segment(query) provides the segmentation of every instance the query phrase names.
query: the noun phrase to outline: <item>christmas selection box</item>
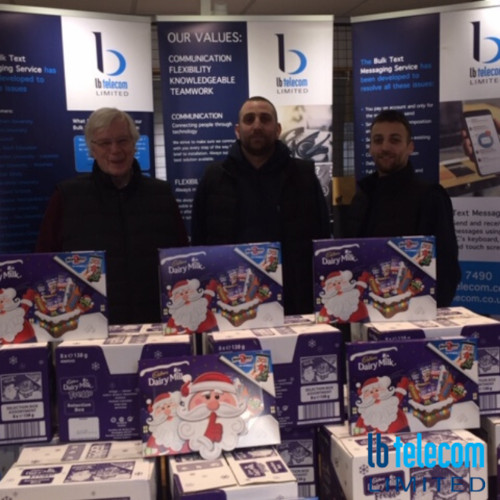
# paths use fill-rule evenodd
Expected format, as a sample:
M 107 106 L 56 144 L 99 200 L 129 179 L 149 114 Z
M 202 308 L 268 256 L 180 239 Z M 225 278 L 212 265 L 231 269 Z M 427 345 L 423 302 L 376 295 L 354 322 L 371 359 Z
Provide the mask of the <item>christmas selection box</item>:
M 478 343 L 479 402 L 481 415 L 500 415 L 500 322 L 493 318 L 480 315 L 463 307 L 437 308 L 437 315 L 435 319 L 408 322 L 376 322 L 363 324 L 367 339 L 372 341 L 420 338 L 432 338 L 459 335 L 468 338 L 476 338 Z
M 167 334 L 198 333 L 213 331 L 280 325 L 284 323 L 281 249 L 279 243 L 257 243 L 249 244 L 159 249 L 161 296 L 162 312 Z
M 436 279 L 435 238 L 431 236 L 413 236 L 415 237 L 317 240 L 313 241 L 314 255 L 313 259 L 314 275 L 314 310 L 317 323 L 343 323 L 375 321 L 390 321 L 428 319 L 436 317 Z
M 197 452 L 205 459 L 216 459 L 225 451 L 254 446 L 274 445 L 280 442 L 280 430 L 275 414 L 276 408 L 273 365 L 269 351 L 242 351 L 210 355 L 177 357 L 170 359 L 147 359 L 139 361 L 140 388 L 143 399 L 141 414 L 143 452 L 145 456 L 173 455 Z
M 269 350 L 272 356 L 276 394 L 277 417 L 281 427 L 312 426 L 322 423 L 341 423 L 344 418 L 344 394 L 343 390 L 345 378 L 343 355 L 344 344 L 341 331 L 331 325 L 304 324 L 267 328 L 263 328 L 239 331 L 215 332 L 207 335 L 207 352 L 220 353 L 232 351 L 262 349 Z
M 351 434 L 358 435 L 372 432 L 387 433 L 464 428 L 471 429 L 479 427 L 477 339 L 458 337 L 446 337 L 439 339 L 421 339 L 384 342 L 359 342 L 346 344 L 346 353 L 349 407 L 348 411 Z
M 23 254 L 0 255 L 0 344 L 83 338 L 103 338 L 107 336 L 108 329 L 107 310 L 105 252 L 71 252 L 67 253 Z
M 140 458 L 136 459 L 85 462 L 81 463 L 70 462 L 59 464 L 29 465 L 14 465 L 7 473 L 0 483 L 0 498 L 16 498 L 20 500 L 36 500 L 54 498 L 67 500 L 102 499 L 155 500 L 157 494 L 155 461 Z
M 52 366 L 51 351 L 47 342 L 36 342 L 36 343 L 0 345 L 0 364 L 2 368 L 0 376 L 0 389 L 1 393 L 0 402 L 0 442 L 2 446 L 20 443 L 50 441 L 53 434 L 53 420 L 51 412 L 51 405 L 53 397 L 51 380 L 52 372 Z
M 486 461 L 486 447 L 484 442 L 474 434 L 466 430 L 427 431 L 420 433 L 409 433 L 379 435 L 379 446 L 386 446 L 387 454 L 377 463 L 376 452 L 377 442 L 372 435 L 371 454 L 369 450 L 369 436 L 347 436 L 334 432 L 330 433 L 330 452 L 321 457 L 323 461 L 329 456 L 342 490 L 342 496 L 333 491 L 331 498 L 364 499 L 397 498 L 403 500 L 425 500 L 452 499 L 489 500 L 487 465 L 481 466 L 480 460 Z M 396 448 L 397 438 L 401 446 L 410 447 L 422 456 L 427 444 L 433 445 L 445 463 L 428 467 L 417 461 L 417 455 L 411 457 L 409 466 L 405 466 L 404 459 L 399 455 L 399 466 L 396 460 Z M 453 467 L 450 451 L 453 447 L 461 449 L 461 453 L 457 451 L 455 457 L 460 457 Z M 437 463 L 437 452 L 433 459 Z
M 276 446 L 278 451 L 297 480 L 300 496 L 306 498 L 317 498 L 319 495 L 319 471 L 320 467 L 317 443 L 317 427 L 297 427 L 293 428 L 281 429 L 281 443 Z
M 246 500 L 250 498 L 258 498 L 275 499 L 288 498 L 293 499 L 299 497 L 296 479 L 277 450 L 271 446 L 263 446 L 243 449 L 224 453 L 219 459 L 204 460 L 198 455 L 184 455 L 169 458 L 169 469 L 172 500 L 226 500 L 230 498 L 234 500 Z
M 62 442 L 104 440 L 130 440 L 141 439 L 139 412 L 142 400 L 139 391 L 138 364 L 140 359 L 161 358 L 191 354 L 191 344 L 188 336 L 169 337 L 156 335 L 114 335 L 104 339 L 97 339 L 85 341 L 64 341 L 56 346 L 55 353 L 57 394 L 58 401 L 59 435 Z

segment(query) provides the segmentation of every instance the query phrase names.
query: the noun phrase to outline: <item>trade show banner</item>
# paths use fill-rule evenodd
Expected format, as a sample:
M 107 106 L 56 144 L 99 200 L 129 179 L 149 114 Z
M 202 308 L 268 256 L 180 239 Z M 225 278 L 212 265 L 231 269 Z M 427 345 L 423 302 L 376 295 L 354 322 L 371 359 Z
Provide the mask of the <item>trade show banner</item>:
M 66 11 L 1 6 L 0 14 L 0 253 L 24 253 L 33 251 L 41 220 L 49 197 L 59 181 L 91 170 L 93 160 L 89 156 L 83 133 L 85 122 L 90 113 L 99 107 L 115 107 L 130 112 L 139 128 L 141 137 L 138 146 L 137 156 L 144 171 L 154 174 L 152 73 L 151 54 L 151 27 L 149 18 L 110 19 Z
M 173 188 L 188 230 L 190 226 L 192 200 L 205 167 L 215 161 L 222 160 L 235 140 L 234 126 L 237 122 L 239 108 L 248 97 L 258 95 L 266 97 L 276 106 L 283 130 L 282 140 L 288 144 L 294 155 L 315 160 L 317 173 L 327 191 L 331 178 L 332 156 L 332 140 L 333 18 L 329 16 L 316 16 L 297 18 L 259 18 L 251 20 L 227 16 L 222 20 L 181 19 L 177 21 L 157 19 L 162 91 L 167 177 Z
M 500 193 L 500 89 L 500 8 L 485 8 L 474 10 L 455 10 L 439 12 L 387 15 L 387 19 L 360 20 L 353 23 L 353 66 L 354 70 L 356 179 L 373 171 L 374 164 L 369 155 L 369 127 L 376 114 L 384 108 L 398 108 L 407 115 L 414 133 L 415 151 L 411 158 L 416 171 L 431 181 L 439 181 L 452 197 L 456 230 L 460 251 L 460 261 L 463 275 L 453 305 L 461 305 L 483 314 L 497 314 L 500 303 L 500 264 L 497 256 L 500 249 L 500 211 L 497 207 Z M 472 146 L 465 138 L 471 136 Z

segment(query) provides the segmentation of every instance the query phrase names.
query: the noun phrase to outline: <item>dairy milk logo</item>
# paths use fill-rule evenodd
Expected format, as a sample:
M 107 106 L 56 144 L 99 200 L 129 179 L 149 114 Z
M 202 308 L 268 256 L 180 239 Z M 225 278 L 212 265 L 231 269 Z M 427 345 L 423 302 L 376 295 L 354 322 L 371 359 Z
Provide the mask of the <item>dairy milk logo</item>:
M 206 256 L 206 252 L 195 252 L 183 255 L 179 255 L 167 256 L 161 259 L 160 263 L 162 267 L 166 265 L 166 267 L 168 274 L 173 275 L 185 274 L 187 272 L 192 270 L 201 271 L 205 270 L 205 265 L 199 260 L 199 256 Z
M 389 352 L 382 351 L 377 353 L 373 352 L 362 356 L 359 360 L 357 366 L 358 370 L 364 372 L 369 371 L 373 371 L 377 370 L 381 367 L 395 367 L 397 364 L 392 358 Z
M 19 259 L 15 259 L 17 260 L 13 260 L 0 262 L 0 283 L 4 280 L 10 279 L 21 279 L 22 275 L 20 273 L 16 268 L 15 264 L 23 264 L 23 260 Z
M 172 367 L 174 368 L 166 367 L 159 367 L 152 370 L 149 375 L 147 383 L 149 387 L 167 387 L 169 384 L 177 382 L 183 382 L 184 378 L 184 373 L 181 367 L 177 366 Z
M 278 46 L 278 66 L 281 71 L 290 75 L 298 75 L 304 72 L 308 63 L 306 55 L 302 51 L 295 49 L 286 50 L 285 45 L 285 35 L 281 33 L 276 34 Z M 285 77 L 276 77 L 276 84 L 279 94 L 294 93 L 307 93 L 309 83 L 307 78 L 294 78 L 293 76 Z M 286 57 L 288 51 L 296 56 L 292 64 Z
M 359 260 L 357 256 L 354 251 L 360 248 L 359 244 L 353 244 L 340 247 L 331 247 L 327 248 L 319 249 L 315 251 L 315 257 L 321 255 L 321 265 L 328 266 L 338 266 L 345 263 L 355 263 Z
M 122 74 L 125 70 L 127 65 L 126 60 L 123 54 L 117 50 L 111 49 L 105 50 L 116 57 L 116 62 L 117 66 L 115 71 L 107 73 L 104 68 L 103 51 L 102 32 L 93 32 L 95 39 L 96 57 L 97 63 L 97 67 L 101 73 L 107 74 L 108 76 L 118 76 Z

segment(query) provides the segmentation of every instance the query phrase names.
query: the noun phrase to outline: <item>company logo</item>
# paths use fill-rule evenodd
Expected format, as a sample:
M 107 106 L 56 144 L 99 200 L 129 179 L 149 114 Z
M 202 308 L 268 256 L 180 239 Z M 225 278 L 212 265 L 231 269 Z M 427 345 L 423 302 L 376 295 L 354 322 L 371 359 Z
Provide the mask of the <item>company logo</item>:
M 307 66 L 307 58 L 305 54 L 299 50 L 293 49 L 286 51 L 285 46 L 285 39 L 284 34 L 276 34 L 278 42 L 278 66 L 281 71 L 290 75 L 298 75 L 304 72 Z M 307 78 L 295 78 L 292 76 L 283 78 L 278 76 L 276 79 L 277 90 L 279 94 L 291 93 L 296 94 L 301 93 L 299 94 L 308 93 L 308 82 Z M 286 55 L 287 52 L 293 53 L 297 58 L 296 65 L 294 64 L 293 69 L 287 72 Z
M 126 60 L 122 53 L 116 50 L 110 49 L 103 51 L 102 33 L 98 32 L 93 32 L 95 38 L 95 42 L 97 69 L 102 73 L 110 77 L 116 77 L 123 74 L 127 66 Z M 128 96 L 128 82 L 123 80 L 117 80 L 113 78 L 100 78 L 96 77 L 95 80 L 96 95 L 105 97 L 114 96 Z M 117 66 L 113 71 L 106 73 L 104 66 L 104 52 L 110 53 L 116 58 Z
M 96 52 L 97 66 L 100 72 L 108 75 L 109 76 L 118 76 L 124 72 L 126 68 L 126 61 L 124 56 L 119 52 L 115 50 L 109 49 L 106 51 L 112 54 L 116 57 L 118 64 L 118 68 L 113 72 L 107 74 L 104 70 L 103 54 L 102 41 L 102 34 L 99 32 L 93 32 L 95 38 L 96 48 Z
M 431 471 L 425 474 L 418 473 L 412 474 L 407 483 L 400 471 L 366 475 L 364 487 L 366 492 L 370 494 L 374 493 L 408 491 L 423 493 L 427 491 L 466 492 L 479 492 L 484 490 L 486 486 L 484 478 L 478 477 L 467 477 L 457 473 L 462 469 L 484 468 L 485 464 L 485 444 L 478 442 L 465 442 L 456 438 L 451 442 L 446 441 L 438 442 L 435 435 L 430 441 L 423 441 L 421 433 L 416 433 L 416 439 L 405 442 L 397 435 L 391 448 L 379 432 L 374 439 L 373 433 L 368 433 L 368 466 L 372 468 L 377 467 L 383 469 L 389 465 L 391 452 L 395 451 L 394 464 L 395 468 L 420 469 L 435 469 L 436 475 Z
M 476 61 L 481 62 L 488 64 L 494 63 L 500 60 L 500 39 L 492 36 L 483 38 L 484 40 L 488 40 L 492 42 L 496 45 L 496 53 L 494 57 L 490 59 L 485 61 L 481 61 L 480 54 L 481 39 L 480 32 L 480 21 L 475 21 L 471 23 L 473 26 L 473 56 Z
M 500 61 L 500 39 L 492 36 L 481 38 L 481 26 L 479 21 L 475 21 L 471 23 L 473 26 L 473 59 L 484 65 L 481 67 L 477 67 L 471 66 L 469 69 L 469 85 L 497 85 L 500 81 L 500 67 L 491 65 Z M 494 56 L 487 60 L 482 61 L 481 58 L 486 46 L 491 49 L 493 43 L 495 52 Z

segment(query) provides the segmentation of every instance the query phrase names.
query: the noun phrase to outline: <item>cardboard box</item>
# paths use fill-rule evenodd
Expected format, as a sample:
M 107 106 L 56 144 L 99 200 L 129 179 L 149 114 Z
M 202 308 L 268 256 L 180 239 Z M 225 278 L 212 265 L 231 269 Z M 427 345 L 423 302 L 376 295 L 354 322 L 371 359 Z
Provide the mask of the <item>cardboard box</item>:
M 143 452 L 146 456 L 172 455 L 198 452 L 205 459 L 217 458 L 225 451 L 254 446 L 274 445 L 280 442 L 279 424 L 275 416 L 276 408 L 273 365 L 269 351 L 237 351 L 239 352 L 197 356 L 179 356 L 154 360 L 147 359 L 139 361 L 140 389 L 143 399 L 140 415 L 142 428 Z
M 316 322 L 321 323 L 351 323 L 373 321 L 389 321 L 428 319 L 436 317 L 436 270 L 434 237 L 415 236 L 412 237 L 317 240 L 313 242 L 314 289 Z
M 142 458 L 142 443 L 139 439 L 129 441 L 111 441 L 89 442 L 72 443 L 68 444 L 61 443 L 52 445 L 40 446 L 34 446 L 28 445 L 23 447 L 16 462 L 16 466 L 40 465 L 59 464 L 71 462 L 87 462 L 120 460 L 132 458 L 137 459 Z
M 161 298 L 163 320 L 167 323 L 166 334 L 193 333 L 281 325 L 284 321 L 281 252 L 280 243 L 257 243 L 251 244 L 159 249 Z
M 281 443 L 276 446 L 278 451 L 297 480 L 299 493 L 300 498 L 317 498 L 319 487 L 319 468 L 320 468 L 317 444 L 317 427 L 300 427 L 291 429 L 281 429 Z
M 345 497 L 349 499 L 372 499 L 390 497 L 396 497 L 401 500 L 420 500 L 444 498 L 479 500 L 488 500 L 488 480 L 485 443 L 469 431 L 463 430 L 429 431 L 421 433 L 410 433 L 377 435 L 378 442 L 372 435 L 372 449 L 369 448 L 369 437 L 349 436 L 339 437 L 334 432 L 330 434 L 331 457 Z M 424 450 L 427 443 L 432 443 L 438 451 L 434 459 L 442 452 L 443 466 L 426 467 Z M 413 457 L 407 456 L 410 460 L 405 467 L 403 451 L 399 456 L 399 466 L 397 466 L 395 445 L 397 437 L 405 448 L 411 446 L 416 451 Z M 449 451 L 452 446 L 461 448 L 461 454 L 457 452 L 456 457 L 461 456 L 460 467 L 453 467 L 448 463 L 451 459 Z M 481 451 L 484 465 L 480 466 Z M 464 463 L 465 458 L 469 458 L 469 465 Z
M 230 332 L 215 332 L 207 335 L 208 352 L 219 353 L 230 351 L 261 349 L 270 350 L 274 369 L 276 391 L 277 417 L 281 427 L 312 426 L 322 423 L 341 423 L 344 419 L 344 406 L 343 385 L 345 380 L 343 354 L 344 343 L 341 332 L 331 325 L 297 325 Z
M 0 256 L 1 295 L 0 308 L 0 343 L 21 343 L 35 340 L 46 341 L 73 339 L 105 338 L 108 330 L 106 287 L 106 269 L 104 252 L 69 252 L 71 253 L 17 254 Z
M 479 402 L 481 415 L 500 415 L 500 322 L 492 318 L 483 316 L 462 307 L 451 307 L 449 308 L 439 308 L 436 319 L 410 322 L 380 322 L 363 324 L 367 339 L 372 341 L 423 338 L 433 338 L 459 335 L 469 338 L 477 338 L 478 346 Z
M 212 460 L 201 460 L 199 456 L 193 455 L 173 457 L 169 458 L 169 469 L 172 491 L 172 500 L 225 500 L 229 498 L 233 500 L 246 500 L 260 498 L 271 500 L 288 498 L 293 499 L 298 498 L 298 490 L 296 480 L 283 459 L 274 447 L 261 447 L 244 449 L 226 453 L 218 459 Z
M 138 363 L 141 359 L 187 355 L 191 353 L 191 344 L 188 336 L 169 337 L 154 335 L 114 335 L 107 338 L 84 341 L 64 341 L 55 348 L 56 377 L 58 393 L 59 436 L 62 442 L 102 440 L 132 440 L 141 438 L 139 411 L 142 401 L 139 391 Z
M 484 437 L 488 447 L 488 468 L 491 475 L 496 474 L 498 462 L 497 450 L 500 445 L 500 416 L 496 417 L 481 417 L 481 427 L 484 432 Z
M 50 441 L 53 434 L 53 422 L 51 405 L 53 396 L 51 378 L 52 360 L 48 342 L 35 343 L 0 345 L 0 364 L 2 368 L 0 376 L 1 403 L 0 420 L 0 445 L 6 445 L 30 442 Z
M 16 500 L 37 500 L 51 498 L 70 500 L 92 499 L 97 500 L 108 500 L 112 498 L 125 498 L 129 500 L 156 500 L 156 484 L 155 461 L 143 459 L 130 459 L 124 460 L 53 464 L 17 466 L 11 468 L 0 483 L 0 498 L 16 498 Z
M 460 428 L 471 429 L 479 426 L 477 339 L 460 337 L 447 337 L 439 339 L 421 339 L 378 342 L 346 343 L 347 374 L 349 397 L 349 418 L 351 434 L 356 435 L 372 432 L 392 433 L 397 432 L 454 429 Z

